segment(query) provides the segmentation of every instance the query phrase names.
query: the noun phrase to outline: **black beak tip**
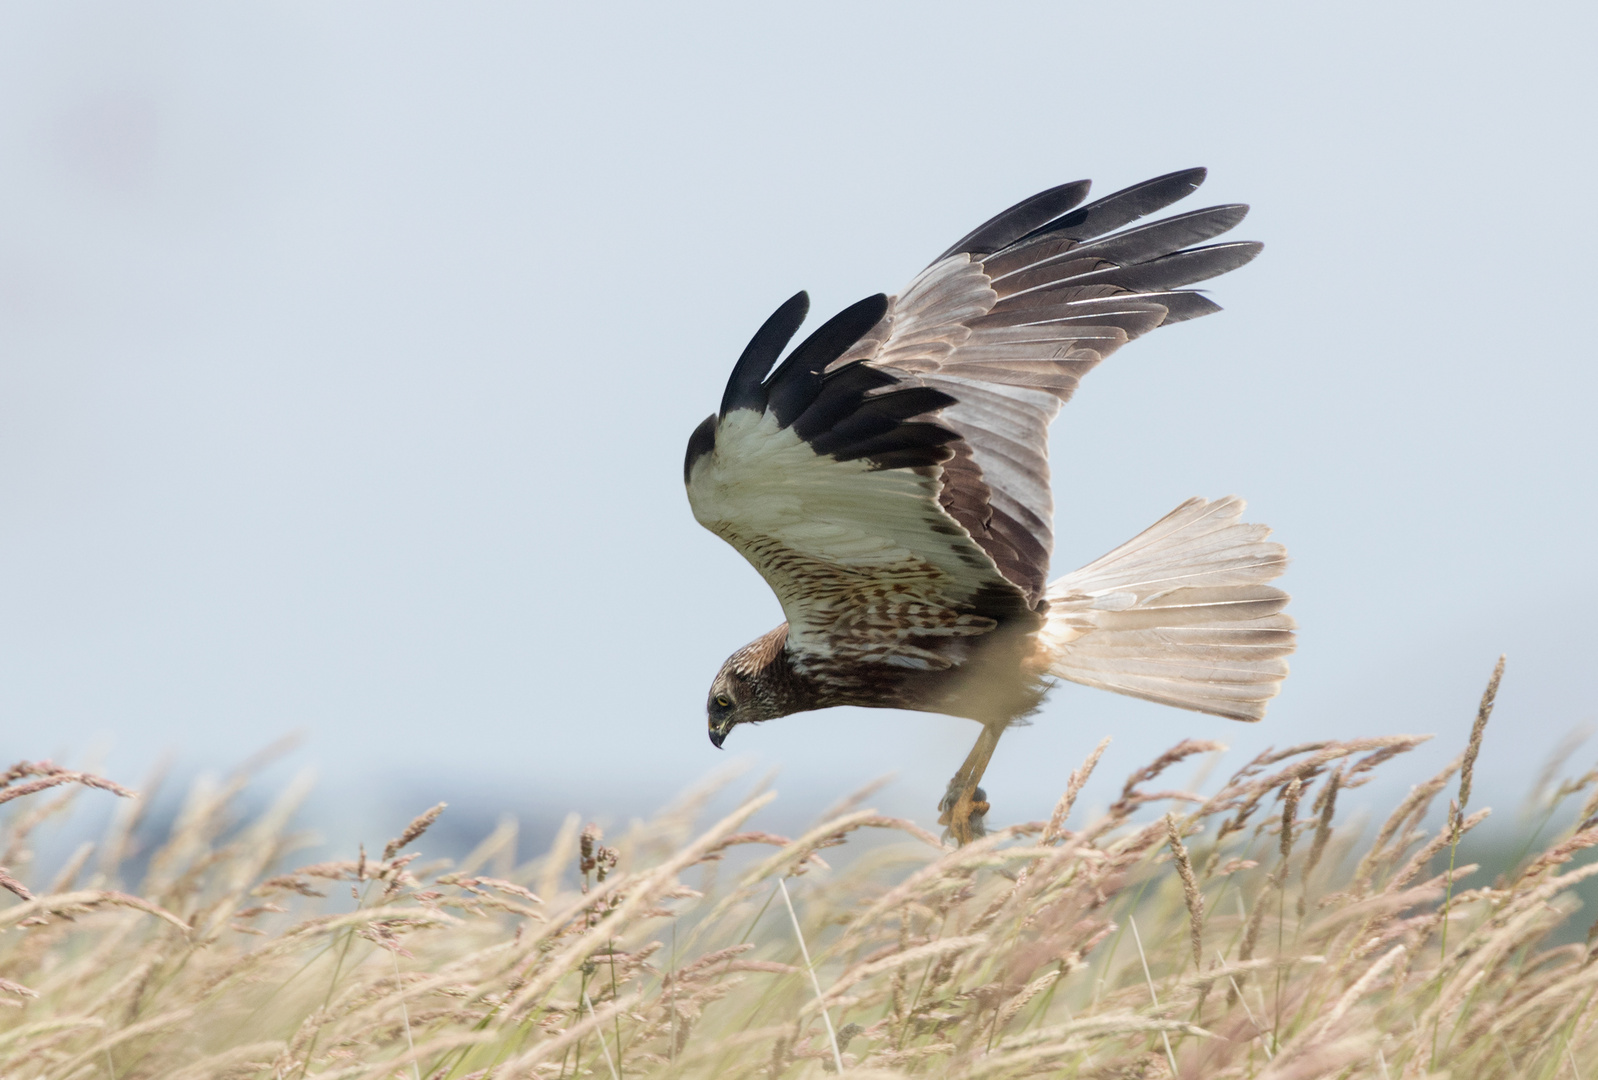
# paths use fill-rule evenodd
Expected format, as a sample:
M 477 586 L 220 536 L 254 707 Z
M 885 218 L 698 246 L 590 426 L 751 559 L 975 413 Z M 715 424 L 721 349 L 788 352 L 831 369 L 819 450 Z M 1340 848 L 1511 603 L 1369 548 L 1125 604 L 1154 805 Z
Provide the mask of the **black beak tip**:
M 726 732 L 719 732 L 714 729 L 710 729 L 709 734 L 709 738 L 712 745 L 718 749 L 722 749 L 724 740 L 726 736 Z

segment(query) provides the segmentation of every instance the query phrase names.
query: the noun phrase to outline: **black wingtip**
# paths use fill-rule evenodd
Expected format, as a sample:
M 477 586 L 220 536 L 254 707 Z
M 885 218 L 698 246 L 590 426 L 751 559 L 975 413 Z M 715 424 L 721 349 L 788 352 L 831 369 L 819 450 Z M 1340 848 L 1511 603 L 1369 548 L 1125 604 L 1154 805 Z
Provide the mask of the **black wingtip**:
M 1216 313 L 1222 310 L 1221 306 L 1200 292 L 1189 290 L 1178 290 L 1143 294 L 1143 298 L 1153 300 L 1166 307 L 1167 313 L 1161 325 L 1170 325 Z
M 1085 241 L 1111 232 L 1188 196 L 1202 184 L 1207 176 L 1207 168 L 1197 167 L 1171 172 L 1121 189 L 1039 227 L 1022 239 L 1056 234 L 1074 240 Z
M 715 434 L 719 418 L 713 414 L 702 421 L 692 434 L 688 443 L 684 463 L 684 480 L 685 486 L 690 482 L 693 466 L 701 457 L 712 452 L 715 446 Z
M 1179 200 L 1198 188 L 1207 180 L 1208 167 L 1192 167 L 1171 172 L 1134 185 L 1123 191 L 1135 191 L 1140 189 L 1179 190 L 1184 186 L 1188 189 L 1175 196 L 1172 201 Z
M 766 404 L 766 390 L 762 385 L 765 376 L 804 321 L 809 309 L 808 294 L 802 290 L 781 305 L 759 328 L 739 358 L 728 380 L 718 415 L 723 418 L 731 411 L 743 407 L 763 411 Z
M 1004 210 L 963 237 L 935 259 L 934 263 L 960 252 L 984 255 L 1000 249 L 1022 236 L 1048 223 L 1081 203 L 1091 189 L 1091 181 L 1079 180 L 1055 186 L 1027 198 Z
M 821 388 L 824 369 L 839 358 L 881 321 L 889 306 L 888 296 L 880 293 L 856 302 L 829 319 L 797 346 L 767 382 L 764 388 L 767 409 L 776 417 L 779 426 L 786 427 L 814 401 Z

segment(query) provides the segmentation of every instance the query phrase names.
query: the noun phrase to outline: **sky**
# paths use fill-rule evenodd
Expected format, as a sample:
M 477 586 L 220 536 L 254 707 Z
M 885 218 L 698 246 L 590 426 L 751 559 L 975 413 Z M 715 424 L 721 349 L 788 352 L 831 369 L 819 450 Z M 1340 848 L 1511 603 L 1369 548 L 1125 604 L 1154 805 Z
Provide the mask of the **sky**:
M 1263 724 L 1249 726 L 1063 685 L 1031 726 L 1006 735 L 989 775 L 997 822 L 1045 816 L 1073 766 L 1107 733 L 1106 776 L 1120 776 L 1184 736 L 1228 742 L 1232 763 L 1269 745 L 1397 731 L 1439 735 L 1403 776 L 1414 783 L 1460 748 L 1497 655 L 1510 662 L 1477 780 L 1479 799 L 1512 803 L 1552 752 L 1582 770 L 1597 752 L 1555 749 L 1594 720 L 1596 373 L 1588 323 L 1595 289 L 1593 6 L 1540 4 L 1537 17 L 1477 4 L 636 5 L 0 2 L 0 757 L 93 763 L 130 784 L 165 755 L 181 770 L 224 768 L 291 731 L 304 737 L 282 768 L 315 768 L 328 812 L 392 798 L 639 813 L 732 761 L 810 811 L 879 774 L 897 775 L 886 799 L 925 820 L 976 731 L 969 722 L 909 713 L 832 710 L 735 731 L 720 755 L 704 737 L 705 688 L 726 654 L 782 620 L 774 597 L 738 554 L 694 524 L 681 488 L 681 452 L 748 337 L 778 302 L 806 287 L 821 318 L 868 293 L 899 290 L 929 259 L 992 213 L 1048 185 L 1091 177 L 1099 194 L 1181 167 L 1207 165 L 1211 179 L 1178 210 L 1240 200 L 1254 211 L 1229 238 L 1264 241 L 1261 259 L 1205 286 L 1226 311 L 1142 338 L 1093 372 L 1053 427 L 1057 575 L 1092 560 L 1194 495 L 1242 494 L 1294 559 L 1283 580 L 1302 630 L 1292 674 Z

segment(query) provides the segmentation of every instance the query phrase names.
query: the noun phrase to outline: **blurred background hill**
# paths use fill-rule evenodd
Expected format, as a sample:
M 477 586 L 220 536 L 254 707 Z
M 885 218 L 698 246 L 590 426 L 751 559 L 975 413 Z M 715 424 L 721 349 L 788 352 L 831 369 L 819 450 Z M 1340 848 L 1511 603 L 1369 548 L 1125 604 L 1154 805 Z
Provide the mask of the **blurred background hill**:
M 1054 428 L 1059 573 L 1096 557 L 1192 495 L 1242 494 L 1288 546 L 1302 649 L 1267 722 L 1252 728 L 1064 685 L 1032 727 L 1007 735 L 989 775 L 999 821 L 1045 817 L 1069 771 L 1105 733 L 1117 738 L 1100 776 L 1119 777 L 1180 737 L 1221 738 L 1242 754 L 1310 739 L 1403 731 L 1439 732 L 1430 766 L 1458 751 L 1495 656 L 1511 659 L 1477 781 L 1480 804 L 1514 802 L 1569 733 L 1594 719 L 1596 372 L 1587 317 L 1594 291 L 1592 7 L 1554 4 L 1515 19 L 1487 5 L 909 5 L 701 6 L 0 3 L 0 757 L 88 762 L 131 786 L 168 752 L 175 777 L 228 766 L 291 730 L 306 739 L 271 775 L 312 767 L 323 776 L 310 815 L 331 830 L 376 838 L 438 799 L 484 829 L 508 809 L 545 831 L 564 814 L 643 815 L 726 761 L 704 738 L 703 693 L 724 655 L 782 618 L 754 571 L 692 521 L 679 483 L 682 447 L 748 336 L 780 300 L 808 287 L 819 314 L 904 283 L 932 256 L 994 211 L 1055 182 L 1091 176 L 1099 193 L 1196 163 L 1212 176 L 1183 209 L 1233 200 L 1255 206 L 1236 236 L 1267 243 L 1257 263 L 1210 284 L 1225 313 L 1153 334 L 1094 371 Z M 727 747 L 755 779 L 771 770 L 798 821 L 872 777 L 899 774 L 881 800 L 924 821 L 973 734 L 962 720 L 837 710 L 735 732 Z

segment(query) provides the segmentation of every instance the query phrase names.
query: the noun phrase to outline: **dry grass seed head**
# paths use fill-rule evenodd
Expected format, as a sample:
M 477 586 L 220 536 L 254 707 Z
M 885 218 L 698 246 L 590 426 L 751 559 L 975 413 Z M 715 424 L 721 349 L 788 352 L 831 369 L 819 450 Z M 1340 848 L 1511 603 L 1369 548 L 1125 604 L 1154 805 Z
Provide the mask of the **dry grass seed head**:
M 388 862 L 417 839 L 421 837 L 446 809 L 448 804 L 440 802 L 411 821 L 399 836 L 390 841 L 384 848 L 383 861 Z M 361 860 L 364 862 L 364 851 Z
M 1494 707 L 1498 690 L 1505 668 L 1506 656 L 1500 655 L 1481 699 L 1461 768 L 1458 804 L 1460 814 L 1467 807 L 1471 792 L 1475 763 L 1480 750 L 1485 729 Z
M 736 834 L 726 822 L 677 846 L 625 839 L 630 875 L 615 874 L 577 902 L 574 890 L 551 896 L 548 925 L 486 904 L 449 922 L 432 915 L 452 886 L 466 904 L 491 894 L 531 905 L 534 897 L 470 876 L 403 887 L 388 906 L 351 921 L 304 920 L 316 897 L 293 898 L 301 918 L 259 939 L 225 937 L 192 954 L 187 970 L 167 962 L 185 938 L 146 915 L 78 898 L 59 913 L 89 912 L 73 924 L 25 902 L 0 910 L 53 919 L 0 937 L 0 962 L 13 982 L 40 991 L 26 1015 L 111 1017 L 114 1031 L 25 1034 L 28 1053 L 56 1037 L 63 1065 L 127 1030 L 127 1013 L 95 1012 L 97 998 L 122 980 L 118 1009 L 137 997 L 153 1025 L 132 1038 L 160 1075 L 182 1075 L 204 1059 L 162 1033 L 221 1031 L 212 1010 L 173 1020 L 182 1009 L 227 1010 L 279 985 L 312 951 L 352 937 L 354 944 L 328 1011 L 313 1021 L 320 995 L 279 996 L 280 1023 L 210 1050 L 220 1070 L 281 1045 L 280 1067 L 376 1076 L 406 1053 L 399 1003 L 410 1002 L 416 1054 L 445 1050 L 455 1077 L 511 1061 L 518 1075 L 558 1077 L 565 1052 L 581 1053 L 582 1072 L 608 1076 L 596 1039 L 601 1025 L 620 1076 L 782 1071 L 832 1052 L 804 1022 L 806 995 L 792 966 L 761 959 L 762 927 L 731 957 L 770 884 L 758 875 L 743 888 L 698 899 L 676 876 Z M 1288 801 L 1308 801 L 1307 784 L 1327 774 L 1314 802 L 1316 837 L 1300 876 L 1321 914 L 1299 933 L 1330 959 L 1325 965 L 1279 956 L 1253 962 L 1283 972 L 1282 1017 L 1262 998 L 1259 1022 L 1281 1025 L 1282 1053 L 1265 1063 L 1244 1000 L 1203 1010 L 1204 1027 L 1236 1041 L 1208 1040 L 1167 1027 L 1185 1075 L 1315 1075 L 1359 1044 L 1370 1076 L 1377 1037 L 1395 1076 L 1427 1067 L 1427 1040 L 1413 1021 L 1432 1002 L 1443 877 L 1406 888 L 1427 862 L 1418 854 L 1396 871 L 1396 892 L 1362 900 L 1338 862 L 1331 823 L 1338 795 L 1416 740 L 1380 744 L 1323 742 L 1263 756 L 1188 819 L 1098 822 L 1059 843 L 1063 821 L 1017 827 L 975 849 L 921 856 L 825 877 L 809 889 L 813 922 L 848 925 L 816 953 L 826 998 L 864 1029 L 849 1047 L 848 1071 L 898 1068 L 1016 1075 L 1042 1067 L 1088 1075 L 1164 1074 L 1164 1055 L 1147 1056 L 1157 1017 L 1117 1030 L 1113 1021 L 1150 1001 L 1121 954 L 1104 944 L 1114 928 L 1101 909 L 1123 896 L 1145 927 L 1181 918 L 1170 889 L 1123 893 L 1149 873 L 1181 879 L 1191 929 L 1201 882 L 1184 839 L 1210 815 L 1235 814 L 1272 778 L 1284 804 L 1277 846 L 1286 861 L 1301 825 Z M 1453 899 L 1462 941 L 1450 950 L 1443 1015 L 1461 1025 L 1437 1062 L 1463 1077 L 1542 1074 L 1567 1042 L 1580 1062 L 1596 1052 L 1593 1034 L 1585 947 L 1538 951 L 1587 867 L 1556 876 L 1592 839 L 1579 830 L 1536 855 L 1530 876 Z M 185 912 L 213 910 L 222 875 L 260 855 L 215 842 L 226 814 L 217 794 L 168 846 L 166 888 L 180 890 Z M 1147 954 L 1160 1003 L 1184 1017 L 1220 974 L 1193 971 L 1174 937 Z M 648 966 L 666 895 L 684 900 L 677 966 L 681 988 Z M 122 951 L 85 950 L 90 966 L 34 979 L 44 954 L 17 950 L 100 939 Z M 1240 923 L 1244 952 L 1254 951 L 1268 904 L 1262 895 Z M 293 878 L 300 884 L 359 877 L 359 860 Z M 382 942 L 358 936 L 363 929 L 416 955 L 397 979 Z M 1241 841 L 1206 862 L 1240 869 Z M 1408 836 L 1418 818 L 1412 803 L 1387 839 Z M 0 1057 L 19 1027 L 0 1009 Z M 391 883 L 424 875 L 416 864 L 388 869 Z M 503 881 L 528 882 L 550 866 L 543 860 Z M 152 959 L 174 982 L 134 973 Z M 1491 1034 L 1484 1018 L 1513 1015 L 1511 1027 Z M 1033 874 L 1022 889 L 1003 875 L 1013 866 Z M 579 1002 L 583 970 L 598 1018 Z M 1172 872 L 1150 857 L 1169 845 Z M 577 855 L 581 839 L 575 825 L 563 842 Z M 310 981 L 328 985 L 330 958 Z M 820 841 L 843 833 L 834 819 Z M 589 847 L 598 871 L 600 836 Z M 1067 1016 L 1088 1024 L 1061 1031 Z M 918 948 L 914 962 L 891 961 Z
M 1204 902 L 1196 880 L 1187 848 L 1183 844 L 1178 823 L 1174 814 L 1166 814 L 1165 821 L 1168 840 L 1183 891 L 1184 901 L 1189 915 L 1190 939 L 1195 968 L 1202 971 L 1203 959 Z

